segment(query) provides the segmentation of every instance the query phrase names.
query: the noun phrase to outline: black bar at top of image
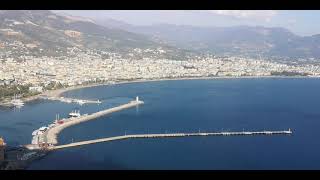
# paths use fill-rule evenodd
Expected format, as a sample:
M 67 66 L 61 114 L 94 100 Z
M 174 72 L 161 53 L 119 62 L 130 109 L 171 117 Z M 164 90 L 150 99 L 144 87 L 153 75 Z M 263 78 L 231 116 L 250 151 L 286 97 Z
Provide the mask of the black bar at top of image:
M 308 1 L 286 0 L 89 0 L 91 1 L 83 0 L 30 0 L 26 1 L 22 0 L 10 0 L 8 1 L 1 1 L 1 9 L 4 10 L 70 10 L 212 10 L 257 10 L 289 10 L 291 9 L 296 10 L 311 9 L 315 10 L 320 8 L 319 2 L 307 0 Z

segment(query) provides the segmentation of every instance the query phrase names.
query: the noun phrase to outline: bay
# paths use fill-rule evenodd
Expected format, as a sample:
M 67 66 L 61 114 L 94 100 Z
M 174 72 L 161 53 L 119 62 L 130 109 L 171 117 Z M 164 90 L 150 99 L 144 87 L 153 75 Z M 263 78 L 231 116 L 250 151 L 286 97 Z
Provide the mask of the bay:
M 65 129 L 59 136 L 59 142 L 63 144 L 78 141 L 128 134 L 184 132 L 213 132 L 226 130 L 231 131 L 287 130 L 289 128 L 294 131 L 292 135 L 262 136 L 236 136 L 139 139 L 124 140 L 83 146 L 60 150 L 51 153 L 46 157 L 31 164 L 30 169 L 196 169 L 320 169 L 320 144 L 317 140 L 320 136 L 319 128 L 320 124 L 320 79 L 294 78 L 269 78 L 267 79 L 227 79 L 167 81 L 121 84 L 109 86 L 102 86 L 80 89 L 65 93 L 64 96 L 87 99 L 98 99 L 104 102 L 99 105 L 94 104 L 82 106 L 51 101 L 40 100 L 28 103 L 22 109 L 0 109 L 0 135 L 4 137 L 9 145 L 28 144 L 31 140 L 32 131 L 53 121 L 57 113 L 64 117 L 75 108 L 79 108 L 82 113 L 91 113 L 121 104 L 138 96 L 146 103 L 137 107 L 118 112 Z

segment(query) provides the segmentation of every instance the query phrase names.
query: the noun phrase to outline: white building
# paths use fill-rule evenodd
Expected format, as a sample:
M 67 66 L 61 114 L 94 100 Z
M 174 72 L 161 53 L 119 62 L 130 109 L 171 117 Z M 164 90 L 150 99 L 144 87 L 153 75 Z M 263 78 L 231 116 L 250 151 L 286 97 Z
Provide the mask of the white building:
M 34 87 L 29 87 L 29 91 L 36 92 L 43 92 L 43 87 L 39 86 L 32 86 Z

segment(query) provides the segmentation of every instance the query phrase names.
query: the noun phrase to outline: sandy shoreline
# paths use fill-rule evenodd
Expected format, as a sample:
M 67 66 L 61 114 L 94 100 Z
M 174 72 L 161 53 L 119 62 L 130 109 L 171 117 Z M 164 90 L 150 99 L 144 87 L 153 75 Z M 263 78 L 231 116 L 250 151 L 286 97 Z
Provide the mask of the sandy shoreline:
M 299 76 L 243 76 L 235 77 L 229 76 L 231 77 L 223 76 L 218 77 L 214 76 L 216 77 L 192 77 L 172 78 L 151 79 L 145 79 L 128 81 L 123 81 L 115 82 L 113 85 L 121 84 L 138 83 L 150 82 L 163 81 L 188 80 L 192 80 L 221 79 L 256 79 L 273 78 L 277 78 L 275 79 L 282 78 L 294 79 L 297 78 L 320 78 L 320 77 Z M 98 83 L 100 84 L 92 83 L 94 84 L 84 85 L 79 85 L 60 89 L 54 90 L 50 90 L 34 96 L 27 97 L 22 99 L 23 102 L 30 102 L 36 100 L 41 96 L 60 97 L 63 93 L 74 90 L 93 87 L 100 86 L 110 85 L 110 83 Z

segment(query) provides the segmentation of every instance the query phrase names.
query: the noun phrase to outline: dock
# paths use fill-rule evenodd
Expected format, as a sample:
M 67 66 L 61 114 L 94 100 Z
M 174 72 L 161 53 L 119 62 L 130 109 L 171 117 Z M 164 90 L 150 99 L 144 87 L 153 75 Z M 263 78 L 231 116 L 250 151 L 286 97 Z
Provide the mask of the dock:
M 79 146 L 98 143 L 127 139 L 142 138 L 159 138 L 178 137 L 199 136 L 243 136 L 248 135 L 246 136 L 253 135 L 288 135 L 292 134 L 292 132 L 289 128 L 289 130 L 283 131 L 264 131 L 244 132 L 226 132 L 206 133 L 180 133 L 160 134 L 141 134 L 127 135 L 111 137 L 92 140 L 77 142 L 63 145 L 51 146 L 48 147 L 48 150 L 56 150 L 65 148 L 69 148 Z

